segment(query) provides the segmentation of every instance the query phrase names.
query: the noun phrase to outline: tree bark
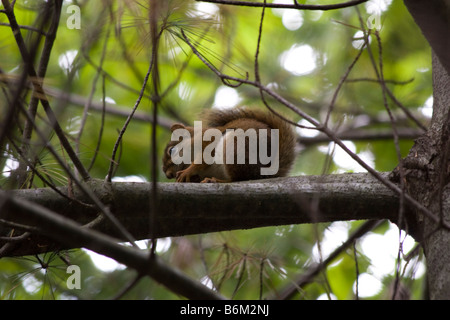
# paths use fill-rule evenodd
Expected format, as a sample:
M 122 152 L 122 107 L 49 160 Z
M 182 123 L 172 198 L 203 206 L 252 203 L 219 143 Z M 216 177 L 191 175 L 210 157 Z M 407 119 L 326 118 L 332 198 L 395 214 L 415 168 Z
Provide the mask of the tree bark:
M 449 227 L 445 225 L 450 222 L 450 78 L 450 40 L 449 36 L 450 24 L 450 2 L 446 0 L 435 1 L 415 0 L 404 0 L 405 4 L 418 25 L 427 39 L 432 49 L 433 87 L 433 114 L 429 130 L 426 134 L 417 140 L 404 162 L 407 173 L 406 177 L 409 193 L 438 217 L 439 223 L 433 222 L 416 212 L 416 216 L 426 257 L 429 294 L 431 299 L 450 299 L 450 236 Z
M 440 223 L 433 222 L 417 213 L 416 218 L 418 222 L 427 263 L 427 273 L 430 299 L 450 299 L 450 229 L 442 224 L 450 224 L 450 111 L 450 78 L 437 57 L 433 54 L 433 68 L 434 108 L 432 120 L 429 130 L 425 136 L 417 140 L 409 155 L 405 160 L 406 167 L 408 171 L 407 180 L 410 193 L 439 218 Z
M 363 173 L 320 176 L 305 176 L 226 184 L 162 183 L 158 184 L 158 212 L 155 222 L 155 237 L 177 236 L 229 230 L 304 223 L 329 222 L 343 220 L 390 219 L 396 222 L 399 209 L 399 201 L 396 195 L 371 175 Z M 108 185 L 99 180 L 91 182 L 90 187 L 103 203 L 107 204 L 120 222 L 136 239 L 147 239 L 149 232 L 149 215 L 151 184 L 118 182 Z M 7 201 L 0 213 L 0 219 L 31 227 L 30 232 L 49 227 L 35 218 L 32 212 L 20 206 L 22 200 L 40 207 L 44 207 L 67 219 L 71 219 L 81 225 L 86 224 L 97 218 L 98 211 L 62 197 L 49 188 L 33 190 L 15 190 L 9 195 L 19 201 Z M 59 244 L 46 238 L 32 237 L 25 241 L 16 243 L 7 255 L 23 255 L 58 249 Z M 109 220 L 105 218 L 95 226 L 97 230 L 114 237 L 121 237 Z M 90 203 L 89 198 L 78 191 L 74 195 L 79 201 Z M 69 247 L 74 248 L 80 245 L 72 240 Z M 61 188 L 62 193 L 67 194 L 67 188 Z M 382 174 L 386 179 L 388 174 Z

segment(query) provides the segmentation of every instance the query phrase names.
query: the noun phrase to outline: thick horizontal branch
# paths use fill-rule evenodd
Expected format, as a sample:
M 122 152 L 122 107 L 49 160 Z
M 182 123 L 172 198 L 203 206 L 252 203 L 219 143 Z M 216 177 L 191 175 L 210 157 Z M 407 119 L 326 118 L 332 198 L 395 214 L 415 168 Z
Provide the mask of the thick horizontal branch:
M 158 195 L 157 212 L 154 231 L 156 237 L 165 237 L 281 225 L 368 219 L 390 219 L 395 221 L 399 210 L 398 197 L 390 190 L 369 174 L 360 173 L 320 176 L 305 176 L 226 184 L 158 183 Z M 108 186 L 98 179 L 90 185 L 95 194 L 106 204 L 110 206 L 112 212 L 128 231 L 137 239 L 147 239 L 149 232 L 149 216 L 151 184 L 147 183 L 115 182 Z M 97 217 L 98 210 L 84 206 L 78 202 L 70 201 L 47 188 L 33 190 L 13 190 L 12 195 L 40 205 L 80 224 L 87 224 Z M 29 232 L 43 227 L 27 210 L 16 206 L 5 206 L 0 213 L 0 222 L 9 221 L 16 224 L 30 226 Z M 32 238 L 20 243 L 14 242 L 15 249 L 8 255 L 20 255 L 55 250 L 54 243 L 45 239 Z M 119 232 L 105 219 L 96 225 L 96 229 L 110 236 L 119 237 Z M 74 192 L 77 199 L 83 202 L 90 201 L 80 193 Z M 77 247 L 77 243 L 72 243 L 72 247 Z M 63 187 L 62 192 L 68 193 Z

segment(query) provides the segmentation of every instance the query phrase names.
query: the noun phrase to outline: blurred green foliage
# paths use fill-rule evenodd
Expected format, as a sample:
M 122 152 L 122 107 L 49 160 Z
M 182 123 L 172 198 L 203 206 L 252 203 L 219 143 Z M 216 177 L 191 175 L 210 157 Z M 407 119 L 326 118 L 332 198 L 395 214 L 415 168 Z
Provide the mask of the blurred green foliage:
M 102 126 L 102 111 L 90 110 L 80 140 L 76 143 L 85 104 L 92 93 L 92 102 L 101 106 L 103 101 L 129 113 L 136 102 L 151 59 L 151 43 L 148 20 L 148 4 L 144 1 L 65 1 L 58 32 L 45 79 L 46 87 L 82 97 L 82 103 L 65 103 L 60 95 L 53 96 L 50 101 L 58 115 L 61 125 L 79 148 L 80 159 L 88 166 L 100 146 L 90 173 L 93 177 L 104 178 L 107 172 L 113 147 L 126 118 L 106 112 Z M 182 36 L 182 29 L 205 59 L 224 73 L 236 77 L 254 79 L 255 56 L 262 9 L 173 0 L 164 2 L 160 26 L 164 25 L 159 50 L 160 91 L 162 95 L 158 116 L 171 121 L 192 122 L 205 107 L 232 102 L 215 100 L 224 83 L 192 53 Z M 258 61 L 261 81 L 316 119 L 323 121 L 341 79 L 358 55 L 359 50 L 354 43 L 362 27 L 367 28 L 368 5 L 358 5 L 360 16 L 354 8 L 329 11 L 300 11 L 293 19 L 294 26 L 289 25 L 289 10 L 266 9 Z M 273 296 L 320 259 L 316 246 L 325 240 L 325 231 L 334 225 L 314 225 L 283 226 L 170 239 L 170 246 L 159 252 L 165 261 L 208 285 L 212 283 L 226 296 L 241 299 L 256 299 Z M 83 250 L 74 250 L 67 253 L 49 254 L 33 257 L 0 259 L 0 299 L 107 299 L 117 296 L 136 276 L 135 271 L 121 268 L 107 272 L 97 267 Z M 427 99 L 432 95 L 430 49 L 401 1 L 380 1 L 381 50 L 374 33 L 370 35 L 370 49 L 377 66 L 381 57 L 384 78 L 395 97 L 426 125 L 427 119 L 420 111 Z M 329 124 L 332 129 L 350 132 L 354 129 L 390 130 L 391 126 L 383 100 L 383 92 L 377 80 L 372 60 L 366 49 L 351 70 L 348 79 L 359 80 L 344 83 L 337 97 Z M 298 293 L 294 298 L 307 299 L 328 298 L 355 299 L 355 282 L 359 275 L 372 272 L 370 259 L 357 240 L 354 247 L 347 250 L 329 267 Z M 147 181 L 151 179 L 150 145 L 151 130 L 148 122 L 133 119 L 120 146 L 120 162 L 116 177 L 138 177 Z M 333 145 L 326 142 L 303 146 L 291 175 L 325 174 L 358 171 L 357 167 L 333 161 Z M 348 142 L 358 155 L 366 155 L 376 170 L 389 171 L 396 167 L 398 158 L 392 139 Z M 0 13 L 1 70 L 11 77 L 19 75 L 21 59 L 5 15 Z M 121 297 L 127 299 L 180 299 L 149 278 L 143 278 Z M 300 75 L 288 71 L 282 62 L 288 51 L 306 45 L 312 49 L 315 69 Z M 47 173 L 61 184 L 67 183 L 64 173 L 37 139 L 32 137 L 41 163 L 37 169 Z M 20 26 L 36 26 L 39 8 L 45 1 L 16 1 L 15 13 Z M 230 92 L 238 95 L 240 104 L 263 107 L 258 88 L 242 85 Z M 400 275 L 400 281 L 409 289 L 411 298 L 422 299 L 423 273 Z M 66 261 L 79 265 L 82 271 L 81 290 L 67 289 Z M 364 298 L 390 298 L 391 286 L 396 274 L 381 275 L 379 290 Z M 67 29 L 67 7 L 75 3 L 81 7 L 81 29 Z M 389 105 L 402 128 L 417 128 L 389 98 Z M 137 113 L 151 116 L 151 86 L 149 82 Z M 157 146 L 160 158 L 171 133 L 166 128 L 157 127 Z M 295 121 L 302 119 L 271 99 L 267 99 L 271 105 Z M 399 144 L 401 154 L 405 157 L 413 141 L 406 139 Z M 25 39 L 31 43 L 36 33 L 22 28 Z M 309 57 L 295 56 L 290 59 L 301 66 Z M 7 163 L 2 162 L 4 183 L 9 178 Z M 359 225 L 358 221 L 345 223 L 348 233 Z M 168 182 L 160 169 L 157 181 Z M 7 149 L 9 160 L 18 157 L 12 150 Z M 392 228 L 385 225 L 378 232 L 383 234 Z M 33 186 L 38 187 L 44 184 L 35 178 Z M 57 145 L 57 139 L 48 132 L 49 139 Z M 393 241 L 391 247 L 398 248 L 398 241 Z M 397 264 L 395 257 L 387 263 Z M 43 121 L 39 128 L 47 130 Z M 335 248 L 341 243 L 334 241 Z

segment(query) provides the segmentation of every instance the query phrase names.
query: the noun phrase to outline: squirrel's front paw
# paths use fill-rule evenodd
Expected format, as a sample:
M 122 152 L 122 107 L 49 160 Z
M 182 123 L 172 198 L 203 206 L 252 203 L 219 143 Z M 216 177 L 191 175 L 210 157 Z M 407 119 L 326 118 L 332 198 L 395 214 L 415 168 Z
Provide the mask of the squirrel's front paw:
M 178 171 L 176 174 L 176 182 L 190 182 L 197 183 L 201 181 L 200 177 L 192 170 L 188 169 Z
M 190 175 L 188 171 L 187 173 L 187 169 L 179 171 L 176 174 L 176 182 L 190 182 Z

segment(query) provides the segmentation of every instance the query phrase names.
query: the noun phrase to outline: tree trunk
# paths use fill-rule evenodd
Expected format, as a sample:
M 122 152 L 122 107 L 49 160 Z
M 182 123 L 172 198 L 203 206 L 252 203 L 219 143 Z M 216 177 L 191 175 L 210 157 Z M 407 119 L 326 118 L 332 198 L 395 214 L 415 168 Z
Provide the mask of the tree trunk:
M 409 172 L 407 179 L 411 195 L 415 195 L 416 198 L 440 219 L 441 223 L 432 222 L 417 213 L 417 220 L 421 227 L 422 241 L 426 257 L 429 292 L 431 299 L 450 299 L 450 231 L 448 227 L 450 223 L 450 187 L 449 183 L 450 171 L 450 111 L 450 78 L 437 57 L 433 54 L 434 111 L 430 128 L 426 135 L 417 141 L 407 160 Z
M 450 188 L 449 184 L 450 176 L 450 63 L 450 40 L 449 35 L 450 25 L 450 5 L 449 1 L 404 0 L 405 4 L 418 25 L 427 39 L 432 49 L 433 85 L 433 96 L 434 100 L 432 120 L 428 132 L 417 140 L 404 162 L 407 174 L 406 179 L 409 193 L 425 206 L 437 217 L 440 223 L 432 222 L 417 212 L 415 216 L 421 235 L 422 242 L 426 256 L 429 293 L 431 299 L 450 299 L 450 227 Z

